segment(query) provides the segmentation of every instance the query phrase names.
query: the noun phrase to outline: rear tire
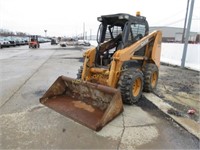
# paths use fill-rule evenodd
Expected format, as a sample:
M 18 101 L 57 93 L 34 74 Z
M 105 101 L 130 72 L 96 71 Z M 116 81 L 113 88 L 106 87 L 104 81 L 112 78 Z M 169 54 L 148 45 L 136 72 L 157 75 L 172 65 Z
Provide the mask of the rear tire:
M 144 73 L 144 91 L 147 92 L 151 92 L 156 89 L 157 84 L 158 80 L 159 73 L 158 68 L 155 64 L 149 63 L 150 64 L 146 64 L 146 67 Z
M 118 81 L 119 86 L 118 86 L 121 92 L 121 96 L 122 96 L 123 103 L 131 105 L 137 102 L 140 98 L 142 94 L 143 86 L 143 73 L 139 70 L 134 69 L 130 69 L 130 70 L 125 71 L 121 74 L 119 82 Z

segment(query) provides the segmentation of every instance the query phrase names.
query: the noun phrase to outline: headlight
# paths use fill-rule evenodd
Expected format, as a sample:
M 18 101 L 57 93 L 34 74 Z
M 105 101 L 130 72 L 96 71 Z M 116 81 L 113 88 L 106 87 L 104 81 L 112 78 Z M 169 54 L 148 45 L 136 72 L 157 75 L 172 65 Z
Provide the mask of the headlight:
M 127 19 L 128 21 L 129 17 L 128 15 L 121 15 L 117 18 L 122 19 Z
M 101 19 L 103 18 L 99 17 L 96 19 L 101 22 L 103 20 Z
M 122 15 L 121 15 L 117 18 L 122 19 L 125 17 Z
M 128 17 L 130 16 L 126 15 L 123 17 L 128 20 L 130 18 Z

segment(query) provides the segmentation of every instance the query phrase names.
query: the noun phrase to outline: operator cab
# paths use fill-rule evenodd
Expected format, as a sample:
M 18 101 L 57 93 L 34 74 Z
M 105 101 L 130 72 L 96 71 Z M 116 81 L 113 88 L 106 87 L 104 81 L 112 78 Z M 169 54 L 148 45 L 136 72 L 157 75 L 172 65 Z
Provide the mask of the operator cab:
M 149 33 L 149 27 L 145 17 L 139 15 L 135 16 L 130 15 L 121 13 L 121 14 L 106 15 L 96 18 L 101 22 L 97 35 L 97 42 L 98 44 L 96 52 L 95 63 L 96 66 L 106 66 L 111 63 L 111 59 L 113 55 L 116 51 L 124 48 L 127 47 L 136 42 Z

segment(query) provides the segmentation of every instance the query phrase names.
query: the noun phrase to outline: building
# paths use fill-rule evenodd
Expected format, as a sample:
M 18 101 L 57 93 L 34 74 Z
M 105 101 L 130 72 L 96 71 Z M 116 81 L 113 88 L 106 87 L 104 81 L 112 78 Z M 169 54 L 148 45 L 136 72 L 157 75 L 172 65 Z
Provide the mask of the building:
M 173 27 L 161 26 L 157 26 L 155 27 L 151 27 L 149 28 L 150 32 L 154 30 L 161 30 L 163 34 L 163 36 L 162 41 L 165 42 L 180 42 L 182 41 L 183 29 L 184 28 Z M 190 32 L 189 39 L 189 43 L 198 43 L 200 42 L 198 36 L 200 35 L 196 32 Z

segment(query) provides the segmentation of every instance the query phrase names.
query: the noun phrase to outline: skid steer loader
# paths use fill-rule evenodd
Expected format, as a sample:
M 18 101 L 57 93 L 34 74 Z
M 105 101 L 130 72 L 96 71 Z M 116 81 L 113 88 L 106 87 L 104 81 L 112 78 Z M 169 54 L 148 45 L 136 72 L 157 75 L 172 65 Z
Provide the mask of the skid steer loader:
M 159 31 L 154 31 L 149 34 L 149 27 L 145 17 L 138 15 L 134 16 L 127 14 L 114 14 L 112 15 L 105 15 L 97 18 L 101 23 L 98 30 L 97 37 L 98 46 L 87 50 L 84 54 L 84 62 L 78 71 L 77 79 L 73 79 L 65 76 L 60 76 L 49 89 L 40 100 L 41 103 L 66 116 L 94 130 L 98 131 L 110 121 L 123 111 L 123 103 L 131 105 L 137 102 L 141 98 L 142 91 L 149 92 L 153 91 L 156 87 L 158 79 L 160 62 L 161 43 L 162 33 Z

